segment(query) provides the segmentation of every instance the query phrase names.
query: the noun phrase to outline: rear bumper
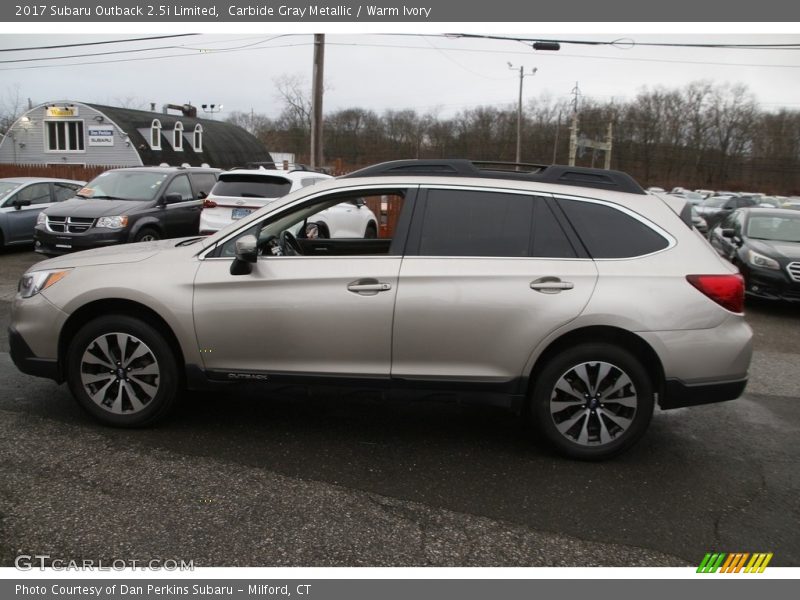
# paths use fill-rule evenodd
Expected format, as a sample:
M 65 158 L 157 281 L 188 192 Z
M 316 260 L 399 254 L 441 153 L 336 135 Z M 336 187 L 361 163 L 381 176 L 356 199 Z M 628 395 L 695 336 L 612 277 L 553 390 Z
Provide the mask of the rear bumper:
M 660 407 L 665 410 L 727 401 L 737 399 L 743 392 L 747 383 L 747 377 L 733 381 L 709 382 L 694 384 L 688 384 L 676 379 L 666 379 L 663 390 L 660 395 L 659 402 Z
M 16 329 L 9 327 L 8 331 L 8 335 L 10 350 L 10 355 L 17 368 L 22 372 L 29 375 L 51 379 L 59 383 L 63 381 L 57 360 L 53 359 L 45 359 L 37 357 Z

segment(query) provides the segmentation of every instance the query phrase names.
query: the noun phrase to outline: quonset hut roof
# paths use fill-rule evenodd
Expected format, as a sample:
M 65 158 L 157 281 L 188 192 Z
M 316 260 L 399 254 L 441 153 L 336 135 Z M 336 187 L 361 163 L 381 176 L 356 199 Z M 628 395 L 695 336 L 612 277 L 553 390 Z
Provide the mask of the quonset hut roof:
M 132 146 L 137 150 L 144 165 L 157 165 L 163 163 L 178 165 L 185 163 L 196 166 L 206 163 L 210 166 L 225 169 L 255 162 L 270 162 L 272 159 L 268 151 L 257 138 L 239 126 L 215 120 L 160 112 L 138 110 L 86 103 L 89 106 L 101 112 L 118 125 L 128 136 Z M 183 125 L 185 139 L 182 152 L 174 150 L 172 143 L 172 132 L 177 121 Z M 161 150 L 153 150 L 150 144 L 150 131 L 155 118 L 161 123 Z M 194 130 L 198 124 L 202 126 L 202 152 L 196 152 L 191 141 Z

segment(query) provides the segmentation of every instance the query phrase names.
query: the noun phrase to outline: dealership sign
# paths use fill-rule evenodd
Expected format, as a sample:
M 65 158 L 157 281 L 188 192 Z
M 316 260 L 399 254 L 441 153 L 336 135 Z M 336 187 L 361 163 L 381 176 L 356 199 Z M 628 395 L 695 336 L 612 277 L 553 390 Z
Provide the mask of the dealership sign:
M 89 127 L 88 128 L 88 146 L 113 146 L 114 144 L 113 129 L 109 127 Z
M 74 106 L 48 106 L 46 109 L 46 117 L 78 117 L 78 107 Z

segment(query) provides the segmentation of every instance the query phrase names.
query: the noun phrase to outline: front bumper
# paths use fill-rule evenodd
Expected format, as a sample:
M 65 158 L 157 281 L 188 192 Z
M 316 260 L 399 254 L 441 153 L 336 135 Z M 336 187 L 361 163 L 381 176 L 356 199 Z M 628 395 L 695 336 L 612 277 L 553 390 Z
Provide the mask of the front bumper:
M 746 265 L 742 269 L 746 284 L 745 292 L 748 296 L 772 300 L 781 300 L 791 302 L 800 302 L 800 282 L 794 282 L 787 277 L 784 265 L 780 270 L 757 268 Z
M 48 378 L 54 380 L 60 384 L 63 380 L 57 359 L 46 359 L 37 357 L 25 341 L 20 333 L 14 327 L 9 327 L 8 331 L 8 335 L 10 350 L 10 355 L 17 368 L 23 373 L 34 376 Z
M 124 243 L 128 241 L 129 233 L 128 229 L 117 229 L 93 228 L 83 233 L 77 234 L 55 233 L 47 231 L 37 227 L 34 232 L 34 248 L 36 252 L 52 256 L 65 254 L 77 251 L 102 247 Z

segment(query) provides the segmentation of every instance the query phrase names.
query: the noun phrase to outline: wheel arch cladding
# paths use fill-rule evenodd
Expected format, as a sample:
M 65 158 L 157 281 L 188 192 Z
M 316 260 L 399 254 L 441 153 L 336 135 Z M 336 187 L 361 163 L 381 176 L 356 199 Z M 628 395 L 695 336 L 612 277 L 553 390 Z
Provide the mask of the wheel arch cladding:
M 654 349 L 643 339 L 634 333 L 624 329 L 606 326 L 588 326 L 568 332 L 550 343 L 538 357 L 528 379 L 527 394 L 529 398 L 539 374 L 552 358 L 566 349 L 579 344 L 590 343 L 606 343 L 620 347 L 629 351 L 641 362 L 651 380 L 653 391 L 660 395 L 665 378 L 663 367 L 660 359 Z
M 148 323 L 161 333 L 173 352 L 178 366 L 182 384 L 185 377 L 185 359 L 178 340 L 169 324 L 156 312 L 149 307 L 134 301 L 123 299 L 104 299 L 91 302 L 79 308 L 67 319 L 59 335 L 58 352 L 58 363 L 59 373 L 62 377 L 65 372 L 65 364 L 67 349 L 75 334 L 87 323 L 100 316 L 116 314 L 124 315 L 139 319 Z

